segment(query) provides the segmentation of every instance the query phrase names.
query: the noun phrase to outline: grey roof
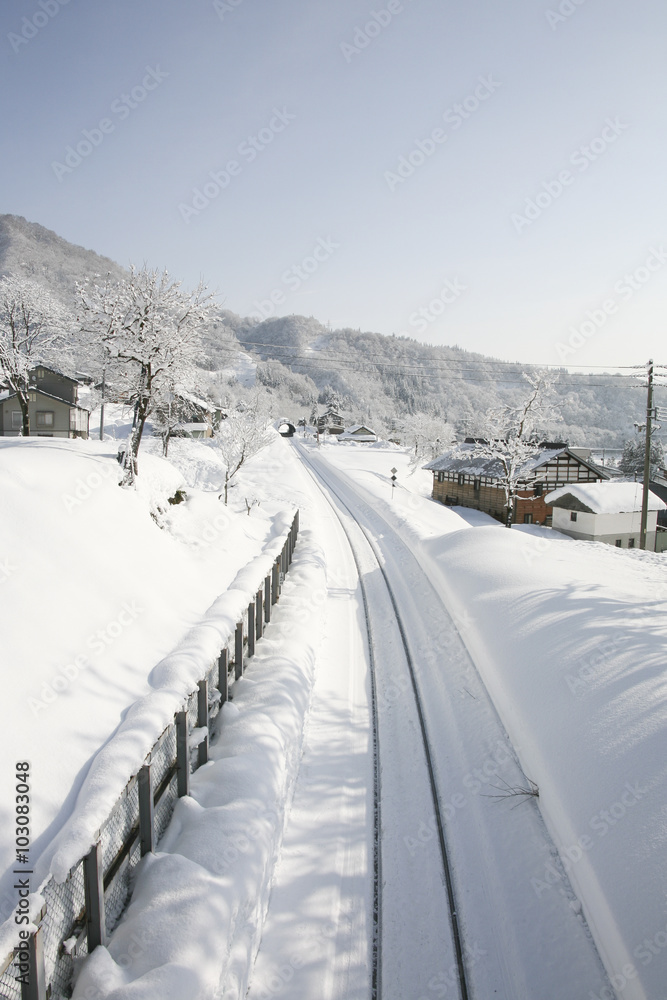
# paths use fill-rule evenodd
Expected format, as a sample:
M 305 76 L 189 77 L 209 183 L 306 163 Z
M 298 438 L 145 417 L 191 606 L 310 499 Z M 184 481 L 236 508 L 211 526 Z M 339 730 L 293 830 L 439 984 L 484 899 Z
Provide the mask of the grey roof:
M 52 399 L 72 408 L 82 410 L 86 412 L 91 412 L 88 408 L 82 406 L 77 403 L 72 403 L 71 401 L 47 392 L 37 386 L 31 385 L 28 391 L 36 393 L 41 396 Z M 18 393 L 11 391 L 6 395 L 4 394 L 0 395 L 0 402 L 15 397 Z
M 458 473 L 478 477 L 503 478 L 503 469 L 501 461 L 496 457 L 474 456 L 475 444 L 462 444 L 426 464 L 424 468 L 433 472 L 444 471 Z M 520 472 L 520 477 L 532 477 L 539 468 L 561 455 L 566 454 L 590 469 L 603 478 L 609 478 L 606 473 L 571 452 L 567 446 L 547 449 L 536 447 L 534 455 L 526 461 Z

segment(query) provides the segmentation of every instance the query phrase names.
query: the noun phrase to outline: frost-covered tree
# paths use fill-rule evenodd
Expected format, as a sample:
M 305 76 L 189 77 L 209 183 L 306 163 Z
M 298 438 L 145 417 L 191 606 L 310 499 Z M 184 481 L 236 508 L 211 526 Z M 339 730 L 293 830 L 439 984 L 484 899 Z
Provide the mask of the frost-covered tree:
M 30 372 L 38 362 L 50 364 L 67 363 L 66 330 L 69 318 L 63 306 L 52 297 L 49 292 L 33 281 L 20 276 L 6 276 L 0 279 L 0 374 L 12 392 L 16 393 L 22 416 L 22 436 L 30 436 L 29 409 Z
M 645 439 L 639 436 L 634 440 L 629 440 L 625 442 L 622 455 L 619 461 L 619 470 L 626 475 L 642 479 L 644 474 L 645 450 Z M 665 458 L 663 448 L 659 441 L 653 439 L 651 443 L 650 458 L 650 477 L 654 478 L 659 471 L 665 467 Z
M 145 424 L 159 394 L 175 391 L 177 387 L 194 388 L 199 373 L 197 362 L 201 357 L 201 331 L 212 315 L 212 300 L 202 283 L 192 292 L 182 290 L 180 281 L 172 281 L 167 271 L 149 270 L 145 265 L 141 269 L 131 268 L 129 277 L 119 280 L 92 281 L 80 288 L 83 330 L 87 333 L 90 359 L 100 372 L 104 370 L 106 383 L 114 395 L 134 408 L 133 424 L 122 459 L 124 471 L 123 486 L 134 482 L 138 469 L 137 457 Z
M 426 463 L 437 457 L 454 441 L 454 429 L 443 420 L 420 413 L 410 416 L 403 421 L 404 431 L 402 435 L 403 441 L 410 453 L 410 468 L 412 474 Z
M 246 461 L 271 442 L 272 435 L 267 425 L 267 418 L 260 401 L 260 397 L 256 395 L 252 404 L 233 411 L 221 423 L 214 435 L 214 443 L 219 453 L 225 468 L 223 485 L 224 503 L 228 504 L 228 493 L 231 482 Z
M 167 458 L 170 440 L 176 430 L 189 420 L 191 407 L 185 399 L 179 394 L 168 389 L 156 394 L 153 404 L 152 421 L 154 434 L 160 437 L 162 442 L 163 456 Z
M 472 456 L 494 461 L 495 476 L 504 492 L 506 509 L 506 527 L 511 528 L 513 519 L 515 500 L 535 479 L 535 474 L 529 468 L 530 461 L 538 451 L 538 435 L 559 419 L 550 397 L 555 380 L 554 376 L 544 373 L 534 375 L 523 374 L 530 387 L 528 394 L 519 405 L 507 405 L 499 409 L 488 411 L 484 423 L 484 438 L 476 442 L 472 450 Z

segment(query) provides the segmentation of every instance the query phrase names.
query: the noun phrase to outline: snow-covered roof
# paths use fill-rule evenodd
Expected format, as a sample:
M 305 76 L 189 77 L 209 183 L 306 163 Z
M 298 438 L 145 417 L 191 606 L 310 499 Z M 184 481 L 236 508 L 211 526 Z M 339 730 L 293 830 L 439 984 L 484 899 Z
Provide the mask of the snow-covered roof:
M 629 482 L 599 482 L 601 483 L 575 484 L 562 487 L 549 493 L 544 499 L 547 504 L 553 506 L 566 506 L 558 502 L 570 496 L 580 503 L 588 512 L 598 514 L 636 512 L 642 509 L 643 488 L 641 483 Z M 654 511 L 666 509 L 667 504 L 649 490 L 648 509 Z
M 180 388 L 175 391 L 174 395 L 175 395 L 183 400 L 201 408 L 207 412 L 214 412 L 215 408 L 211 402 L 185 390 Z
M 74 409 L 84 410 L 86 412 L 90 412 L 88 408 L 82 406 L 77 403 L 74 403 L 59 396 L 49 393 L 34 385 L 30 385 L 29 390 L 31 393 L 35 393 L 40 396 L 55 400 L 66 405 Z M 7 391 L 0 394 L 0 402 L 18 395 L 16 392 L 7 390 Z
M 476 445 L 465 443 L 447 452 L 425 465 L 425 469 L 433 471 L 447 471 L 480 477 L 499 478 L 503 477 L 503 467 L 499 458 L 475 455 Z M 534 455 L 527 460 L 520 472 L 520 476 L 529 476 L 538 468 L 559 455 L 569 450 L 567 448 L 549 449 L 542 449 L 536 448 Z
M 354 425 L 345 428 L 345 434 L 355 435 L 359 434 L 370 435 L 375 435 L 375 432 L 370 428 L 365 425 Z

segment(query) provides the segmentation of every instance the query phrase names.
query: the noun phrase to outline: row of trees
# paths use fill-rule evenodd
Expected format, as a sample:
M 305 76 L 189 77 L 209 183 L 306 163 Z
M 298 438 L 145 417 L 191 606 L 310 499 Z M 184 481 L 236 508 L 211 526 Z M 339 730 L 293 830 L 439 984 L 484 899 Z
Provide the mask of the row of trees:
M 124 471 L 123 484 L 132 484 L 137 474 L 137 457 L 147 419 L 151 413 L 159 414 L 165 448 L 175 420 L 180 416 L 174 401 L 180 391 L 194 389 L 201 373 L 197 366 L 203 358 L 201 332 L 213 314 L 213 300 L 202 283 L 193 291 L 187 291 L 165 271 L 144 268 L 131 268 L 126 279 L 93 279 L 78 287 L 78 315 L 72 317 L 41 285 L 20 276 L 5 276 L 0 281 L 0 371 L 11 391 L 15 392 L 22 412 L 22 434 L 30 435 L 28 406 L 31 371 L 39 362 L 61 368 L 73 367 L 74 358 L 102 389 L 103 397 L 123 400 L 133 411 L 132 430 L 122 457 Z

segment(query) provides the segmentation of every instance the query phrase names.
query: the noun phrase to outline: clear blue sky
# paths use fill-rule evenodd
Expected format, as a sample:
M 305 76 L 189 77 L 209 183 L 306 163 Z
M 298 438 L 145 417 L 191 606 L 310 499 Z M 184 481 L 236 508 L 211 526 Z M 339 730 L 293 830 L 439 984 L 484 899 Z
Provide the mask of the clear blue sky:
M 3 154 L 0 211 L 21 215 L 118 261 L 164 266 L 191 285 L 202 275 L 231 310 L 312 314 L 325 323 L 410 336 L 526 362 L 617 365 L 666 360 L 667 243 L 667 7 L 663 0 L 377 0 L 68 0 L 5 0 L 1 10 Z M 210 178 L 233 162 L 224 191 Z M 81 163 L 65 151 L 83 142 Z M 214 195 L 208 204 L 195 199 L 194 188 Z

